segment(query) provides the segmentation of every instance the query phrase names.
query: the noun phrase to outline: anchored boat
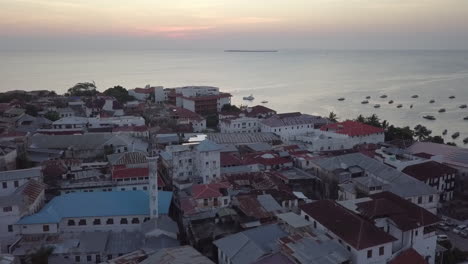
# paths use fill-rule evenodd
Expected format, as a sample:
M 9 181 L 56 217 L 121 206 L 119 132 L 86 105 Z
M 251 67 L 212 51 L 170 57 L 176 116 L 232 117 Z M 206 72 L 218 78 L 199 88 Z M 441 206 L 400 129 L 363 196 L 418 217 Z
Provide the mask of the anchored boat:
M 434 116 L 430 115 L 427 115 L 425 116 L 422 117 L 429 120 L 436 120 L 436 118 Z
M 453 134 L 452 137 L 454 139 L 458 138 L 460 135 L 460 134 L 461 133 L 457 132 Z
M 440 108 L 442 109 L 438 109 L 440 110 L 437 112 L 442 113 L 446 112 L 446 109 L 444 108 Z
M 365 100 L 360 103 L 362 104 L 368 104 L 370 102 L 367 100 Z
M 255 99 L 252 94 L 249 96 L 243 97 L 243 100 L 247 100 L 251 101 Z

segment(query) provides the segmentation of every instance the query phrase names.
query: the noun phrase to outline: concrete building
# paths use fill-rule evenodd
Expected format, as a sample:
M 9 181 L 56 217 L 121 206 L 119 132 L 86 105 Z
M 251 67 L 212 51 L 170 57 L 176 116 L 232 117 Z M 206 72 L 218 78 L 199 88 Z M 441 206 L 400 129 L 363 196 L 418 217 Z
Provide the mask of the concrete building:
M 430 186 L 434 187 L 439 193 L 439 201 L 449 201 L 453 199 L 453 195 L 455 187 L 455 179 L 457 172 L 457 170 L 449 166 L 433 161 L 429 161 L 417 164 L 408 166 L 404 168 L 402 172 L 415 178 L 425 183 Z
M 309 151 L 329 151 L 347 149 L 351 149 L 357 145 L 364 144 L 376 144 L 384 142 L 384 129 L 379 128 L 353 121 L 348 120 L 343 122 L 324 125 L 318 130 L 302 135 L 295 136 L 295 140 L 305 143 Z
M 343 204 L 344 206 L 365 218 L 373 222 L 375 226 L 397 239 L 392 243 L 392 253 L 393 257 L 397 256 L 401 253 L 409 249 L 413 249 L 425 259 L 428 263 L 435 264 L 436 247 L 437 243 L 436 228 L 436 224 L 441 221 L 437 216 L 422 208 L 390 192 L 383 192 L 361 199 L 347 201 Z
M 161 152 L 161 176 L 173 184 L 177 183 L 207 183 L 220 178 L 220 154 L 221 146 L 209 140 L 205 140 L 198 144 L 180 145 L 175 145 L 167 146 L 163 152 Z
M 32 179 L 42 183 L 42 176 L 41 167 L 36 167 L 34 168 L 17 170 L 5 171 L 0 172 L 0 184 L 1 182 L 0 191 L 0 196 L 6 196 L 11 194 L 15 192 L 18 188 L 26 183 Z
M 150 198 L 147 192 L 141 191 L 134 191 L 118 192 L 113 191 L 111 192 L 89 192 L 71 193 L 55 197 L 38 212 L 29 216 L 22 217 L 14 226 L 15 233 L 22 235 L 33 234 L 55 234 L 63 232 L 104 231 L 114 231 L 121 230 L 134 231 L 140 229 L 140 224 L 150 219 Z M 172 198 L 172 192 L 158 191 L 158 213 L 162 215 L 168 214 L 169 208 Z
M 363 194 L 367 195 L 384 191 L 389 191 L 409 200 L 435 214 L 439 204 L 439 196 L 437 190 L 430 186 L 414 178 L 380 162 L 364 155 L 360 153 L 353 153 L 327 158 L 315 159 L 310 161 L 316 175 L 322 179 L 326 187 L 327 197 L 343 200 L 344 199 L 353 199 L 358 198 L 359 192 Z
M 23 217 L 37 212 L 42 206 L 44 202 L 44 197 L 45 185 L 33 179 L 30 179 L 19 187 L 11 194 L 0 196 L 0 252 L 8 252 L 8 248 L 13 244 L 16 239 L 14 229 L 13 227 L 15 223 Z
M 177 125 L 191 125 L 193 132 L 202 132 L 206 130 L 206 119 L 194 112 L 184 108 L 178 107 L 168 106 L 169 111 L 169 115 L 171 119 L 176 120 Z
M 392 245 L 397 239 L 351 211 L 332 201 L 328 200 L 321 200 L 319 201 L 298 206 L 301 210 L 301 216 L 312 223 L 313 230 L 325 232 L 335 240 L 345 247 L 351 254 L 352 263 L 359 264 L 386 264 L 392 257 Z
M 231 198 L 228 192 L 228 189 L 231 188 L 230 184 L 226 182 L 220 182 L 222 183 L 199 184 L 192 186 L 192 197 L 195 202 L 197 207 L 202 210 L 211 209 L 216 209 L 223 208 L 229 206 L 231 202 Z
M 300 135 L 304 135 L 314 131 L 314 129 L 318 128 L 328 123 L 328 120 L 321 117 L 304 114 L 297 112 L 289 113 L 277 114 L 271 117 L 264 119 L 260 121 L 260 128 L 262 132 L 270 132 L 275 134 L 279 136 L 283 141 L 287 141 L 292 139 L 296 136 Z
M 231 103 L 231 95 L 227 93 L 223 93 L 218 90 L 220 89 L 216 87 L 202 86 L 188 86 L 186 87 L 172 88 L 168 90 L 168 102 L 173 105 L 184 108 L 197 113 L 201 115 L 205 115 L 216 114 L 221 111 L 222 107 Z

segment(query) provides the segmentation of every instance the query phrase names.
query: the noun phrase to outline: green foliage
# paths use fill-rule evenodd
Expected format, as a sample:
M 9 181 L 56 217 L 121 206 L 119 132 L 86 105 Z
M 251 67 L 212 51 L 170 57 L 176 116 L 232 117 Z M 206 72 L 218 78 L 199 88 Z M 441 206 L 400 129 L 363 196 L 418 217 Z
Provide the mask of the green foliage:
M 444 139 L 440 136 L 432 136 L 434 137 L 429 137 L 428 140 L 430 142 L 441 144 L 444 144 Z
M 68 89 L 68 93 L 66 93 L 70 96 L 93 96 L 97 94 L 99 92 L 97 92 L 95 83 L 83 82 L 85 83 L 78 83 L 76 84 L 72 87 Z
M 396 127 L 392 125 L 390 125 L 386 130 L 385 134 L 385 138 L 387 141 L 398 140 L 413 140 L 413 137 L 414 133 L 408 126 L 404 127 Z
M 375 127 L 382 127 L 380 121 L 379 117 L 375 114 L 372 114 L 372 115 L 366 118 L 364 123 Z
M 365 123 L 366 121 L 367 120 L 363 117 L 365 116 L 360 115 L 354 120 L 362 123 Z
M 18 100 L 22 102 L 30 102 L 32 98 L 32 96 L 28 94 L 22 93 L 12 92 L 8 92 L 10 93 L 0 93 L 0 103 L 9 103 L 13 101 L 14 100 Z
M 223 106 L 221 110 L 221 112 L 241 112 L 241 109 L 235 105 L 227 104 L 223 105 Z
M 41 248 L 40 248 L 34 252 L 28 255 L 28 259 L 29 259 L 28 263 L 35 264 L 48 264 L 48 260 L 49 256 L 53 253 L 54 249 L 53 247 L 49 247 L 41 246 Z
M 219 121 L 218 115 L 210 115 L 206 117 L 206 123 L 207 127 L 212 128 L 217 128 Z
M 427 141 L 429 138 L 430 140 L 430 134 L 433 132 L 425 127 L 419 124 L 414 127 L 414 134 L 415 138 L 419 140 L 420 141 Z
M 334 112 L 330 112 L 328 118 L 329 120 L 333 122 L 337 122 L 338 118 L 336 114 Z
M 111 88 L 109 88 L 106 90 L 104 92 L 105 95 L 115 97 L 118 102 L 122 103 L 122 104 L 135 99 L 133 96 L 129 95 L 127 89 L 126 89 L 121 86 L 115 86 Z
M 36 106 L 28 104 L 29 105 L 26 105 L 25 109 L 25 113 L 32 116 L 36 117 L 38 114 L 38 110 Z
M 60 119 L 60 116 L 58 112 L 54 111 L 49 111 L 43 116 L 46 118 L 52 121 L 56 121 Z

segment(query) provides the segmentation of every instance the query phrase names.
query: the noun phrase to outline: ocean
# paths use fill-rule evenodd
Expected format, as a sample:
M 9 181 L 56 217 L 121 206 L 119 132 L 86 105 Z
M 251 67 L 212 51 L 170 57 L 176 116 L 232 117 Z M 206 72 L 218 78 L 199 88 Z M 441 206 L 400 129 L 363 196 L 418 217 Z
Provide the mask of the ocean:
M 395 125 L 413 127 L 419 123 L 432 130 L 434 135 L 440 135 L 444 129 L 449 130 L 445 141 L 453 141 L 449 136 L 458 131 L 462 135 L 454 142 L 463 147 L 462 140 L 468 136 L 468 122 L 462 119 L 468 115 L 468 109 L 459 109 L 459 105 L 468 103 L 468 51 L 343 51 L 311 50 L 281 50 L 269 53 L 254 53 L 224 52 L 220 50 L 147 50 L 127 51 L 58 51 L 0 52 L 0 91 L 19 89 L 27 90 L 48 89 L 62 93 L 78 82 L 95 81 L 100 91 L 115 85 L 121 85 L 127 88 L 143 87 L 147 84 L 171 87 L 190 85 L 204 85 L 217 86 L 223 91 L 233 93 L 233 104 L 255 105 L 264 100 L 268 101 L 267 106 L 281 112 L 298 111 L 311 114 L 326 115 L 333 110 L 341 120 L 353 118 L 360 114 L 367 116 L 373 113 Z M 252 94 L 256 99 L 252 102 L 243 101 L 242 97 Z M 433 115 L 438 119 L 434 121 L 422 119 L 423 115 Z M 367 106 L 360 103 L 367 96 L 372 96 Z M 438 113 L 439 108 L 446 108 L 446 113 Z M 403 108 L 396 108 L 396 104 L 403 104 Z M 374 108 L 375 103 L 381 105 L 379 109 Z M 389 97 L 383 99 L 379 96 L 384 94 Z M 345 101 L 337 101 L 341 97 L 345 97 Z M 452 94 L 456 99 L 448 99 Z M 428 103 L 432 99 L 436 101 L 432 104 Z M 411 98 L 416 94 L 420 98 Z

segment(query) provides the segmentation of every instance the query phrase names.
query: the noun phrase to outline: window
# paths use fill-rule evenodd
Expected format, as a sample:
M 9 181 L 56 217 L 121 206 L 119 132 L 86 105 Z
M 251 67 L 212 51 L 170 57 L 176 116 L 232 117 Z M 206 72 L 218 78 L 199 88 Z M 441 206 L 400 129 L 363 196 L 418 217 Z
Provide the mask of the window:
M 350 251 L 351 251 L 351 250 L 350 246 L 347 246 L 347 250 Z
M 95 219 L 94 218 L 93 225 L 101 225 L 101 220 L 99 219 Z
M 420 204 L 422 203 L 422 197 L 418 197 L 417 203 Z
M 19 186 L 19 182 L 18 181 L 14 181 L 14 187 L 18 187 Z
M 430 195 L 429 198 L 429 202 L 433 202 L 433 195 Z
M 5 190 L 7 187 L 7 182 L 3 182 L 2 185 Z
M 317 228 L 317 223 L 318 222 L 314 221 L 314 228 Z
M 146 191 L 147 190 L 147 186 L 144 186 L 143 189 L 144 190 Z
M 48 232 L 50 230 L 49 225 L 43 225 L 43 232 Z
M 379 248 L 379 254 L 380 256 L 384 255 L 385 251 L 383 246 Z
M 109 225 L 113 225 L 114 223 L 113 219 L 112 218 L 108 218 L 110 219 L 107 219 L 106 224 Z
M 70 226 L 75 226 L 75 221 L 71 219 L 69 221 L 68 219 L 67 225 Z
M 92 261 L 92 257 L 93 256 L 89 255 L 86 257 L 88 262 Z
M 128 224 L 128 220 L 125 218 L 121 218 L 120 223 L 121 224 Z
M 75 262 L 80 262 L 81 258 L 80 260 L 80 256 L 75 256 Z
M 305 217 L 305 220 L 310 221 L 310 219 L 308 215 L 303 216 Z
M 133 224 L 139 224 L 140 222 L 138 218 L 133 218 L 131 222 Z
M 204 199 L 204 205 L 207 206 L 208 204 L 208 199 Z
M 224 199 L 223 201 L 224 205 L 227 205 L 228 203 L 228 199 Z
M 8 207 L 3 207 L 3 212 L 11 212 L 12 210 L 12 206 L 6 206 Z
M 372 250 L 368 250 L 367 253 L 367 258 L 372 258 Z
M 108 260 L 112 259 L 112 255 L 107 255 L 107 260 Z
M 86 225 L 86 219 L 81 219 L 80 221 L 79 219 L 78 225 L 81 226 Z
M 418 236 L 418 230 L 415 230 L 414 232 L 414 236 Z
M 13 232 L 13 225 L 8 225 L 8 232 Z

